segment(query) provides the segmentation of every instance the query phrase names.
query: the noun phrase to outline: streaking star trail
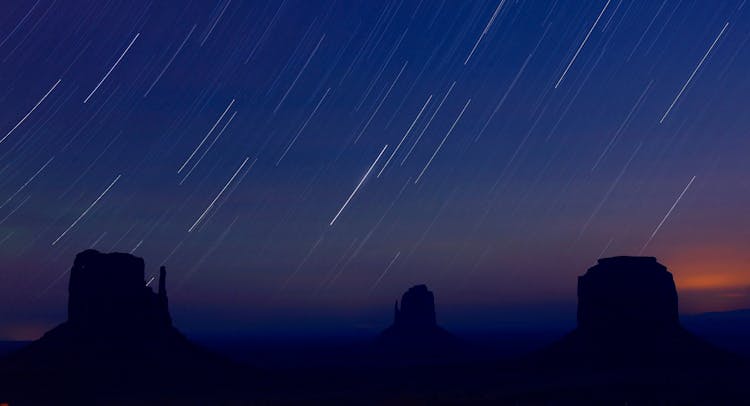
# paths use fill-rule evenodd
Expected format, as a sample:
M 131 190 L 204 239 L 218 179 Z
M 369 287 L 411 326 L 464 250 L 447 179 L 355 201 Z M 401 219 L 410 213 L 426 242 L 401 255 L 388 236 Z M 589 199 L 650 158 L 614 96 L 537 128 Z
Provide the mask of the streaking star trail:
M 187 2 L 79 2 L 6 0 L 0 7 L 0 151 L 0 341 L 17 331 L 42 332 L 59 320 L 56 304 L 65 300 L 65 275 L 75 254 L 88 248 L 134 254 L 145 259 L 147 280 L 164 264 L 176 282 L 174 316 L 186 330 L 209 334 L 234 323 L 251 332 L 291 325 L 324 331 L 324 326 L 378 326 L 375 316 L 408 286 L 425 283 L 455 309 L 476 309 L 477 320 L 447 311 L 444 323 L 504 325 L 516 309 L 536 309 L 539 320 L 558 316 L 541 304 L 575 305 L 575 276 L 602 255 L 650 255 L 669 265 L 677 282 L 710 279 L 707 269 L 733 268 L 711 288 L 697 284 L 680 305 L 698 311 L 750 307 L 750 273 L 745 269 L 748 228 L 750 117 L 746 112 L 750 81 L 750 8 L 744 0 L 689 2 L 674 0 L 509 1 L 349 0 L 214 0 Z M 696 266 L 698 254 L 713 260 Z

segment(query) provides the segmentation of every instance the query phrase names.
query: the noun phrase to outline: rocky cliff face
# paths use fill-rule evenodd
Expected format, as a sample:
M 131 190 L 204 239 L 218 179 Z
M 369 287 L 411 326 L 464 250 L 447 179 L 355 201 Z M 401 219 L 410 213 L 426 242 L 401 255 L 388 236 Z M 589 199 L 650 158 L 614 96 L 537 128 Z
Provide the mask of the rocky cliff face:
M 51 330 L 19 354 L 31 358 L 42 358 L 97 363 L 112 359 L 125 359 L 129 361 L 141 359 L 152 359 L 159 362 L 182 357 L 188 358 L 200 352 L 172 324 L 169 312 L 166 288 L 166 269 L 161 267 L 158 293 L 153 292 L 144 279 L 145 265 L 143 259 L 124 253 L 103 253 L 93 250 L 87 250 L 78 254 L 70 271 L 68 311 L 68 320 Z
M 578 278 L 578 328 L 595 334 L 600 333 L 646 332 L 654 329 L 679 329 L 678 302 L 677 293 L 671 273 L 653 257 L 622 257 L 617 257 L 601 259 L 583 275 Z
M 34 388 L 44 387 L 52 398 L 72 393 L 84 393 L 90 389 L 122 394 L 141 393 L 158 393 L 192 385 L 196 388 L 204 388 L 219 382 L 230 364 L 193 344 L 171 325 L 166 290 L 166 269 L 161 267 L 158 293 L 153 292 L 144 279 L 145 267 L 144 260 L 129 254 L 117 253 L 106 254 L 87 249 L 77 255 L 70 273 L 68 312 L 68 320 L 49 331 L 41 338 L 8 357 L 2 368 L 16 379 L 13 385 L 22 395 L 34 394 Z
M 397 301 L 395 306 L 394 327 L 401 329 L 430 329 L 437 326 L 435 311 L 434 296 L 432 292 L 427 289 L 426 285 L 416 285 L 403 294 L 400 309 Z
M 577 328 L 561 340 L 539 354 L 542 361 L 572 367 L 604 366 L 609 367 L 631 366 L 636 367 L 649 366 L 704 365 L 731 362 L 732 356 L 704 342 L 682 328 L 678 315 L 678 297 L 671 273 L 653 257 L 623 257 L 603 258 L 578 279 L 578 293 Z
M 400 307 L 397 301 L 394 311 L 394 321 L 392 325 L 382 332 L 378 339 L 378 344 L 381 350 L 403 359 L 411 359 L 440 358 L 453 356 L 461 347 L 459 340 L 436 323 L 435 301 L 434 294 L 424 285 L 416 285 L 405 292 L 402 297 Z
M 159 291 L 155 293 L 146 285 L 144 280 L 145 266 L 143 259 L 129 254 L 119 253 L 104 254 L 94 250 L 87 250 L 77 255 L 70 273 L 68 309 L 68 323 L 79 329 L 90 331 L 116 330 L 143 331 L 166 329 L 171 326 L 171 319 L 168 311 L 165 280 L 167 272 L 163 266 L 160 270 Z

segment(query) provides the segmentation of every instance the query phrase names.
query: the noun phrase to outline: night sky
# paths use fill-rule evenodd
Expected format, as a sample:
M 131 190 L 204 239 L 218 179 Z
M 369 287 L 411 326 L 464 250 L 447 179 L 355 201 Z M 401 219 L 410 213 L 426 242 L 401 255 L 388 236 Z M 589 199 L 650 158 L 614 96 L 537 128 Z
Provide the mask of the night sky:
M 444 0 L 124 1 L 30 0 L 2 2 L 0 17 L 0 339 L 34 338 L 65 318 L 68 273 L 75 254 L 87 248 L 133 253 L 146 259 L 148 279 L 166 264 L 171 307 L 178 327 L 196 334 L 293 332 L 322 333 L 339 329 L 375 331 L 387 323 L 394 300 L 412 284 L 425 283 L 436 293 L 440 321 L 448 327 L 489 329 L 575 319 L 575 279 L 601 256 L 654 255 L 674 273 L 684 313 L 750 307 L 750 145 L 748 103 L 750 91 L 750 6 L 743 1 L 590 1 Z

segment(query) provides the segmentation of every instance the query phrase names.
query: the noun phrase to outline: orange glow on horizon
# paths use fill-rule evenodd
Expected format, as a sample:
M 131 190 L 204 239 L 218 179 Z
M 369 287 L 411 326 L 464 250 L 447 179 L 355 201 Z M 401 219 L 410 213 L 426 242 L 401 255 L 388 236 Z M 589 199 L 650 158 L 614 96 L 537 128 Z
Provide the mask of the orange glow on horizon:
M 744 286 L 750 286 L 750 281 L 746 275 L 742 275 L 738 273 L 724 272 L 725 273 L 705 274 L 690 274 L 679 278 L 675 277 L 678 289 L 683 290 L 711 290 L 733 288 Z
M 750 307 L 750 252 L 731 245 L 716 246 L 683 247 L 678 251 L 666 255 L 659 259 L 668 269 L 673 274 L 680 299 L 681 308 L 690 312 L 722 311 Z

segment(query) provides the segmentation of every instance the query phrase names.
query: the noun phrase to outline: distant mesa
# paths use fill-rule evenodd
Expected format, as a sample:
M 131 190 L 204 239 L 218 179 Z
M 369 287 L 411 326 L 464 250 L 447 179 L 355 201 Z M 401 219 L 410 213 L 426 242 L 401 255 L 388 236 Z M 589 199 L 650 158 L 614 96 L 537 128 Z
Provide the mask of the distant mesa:
M 680 325 L 678 310 L 678 297 L 672 274 L 653 257 L 620 256 L 601 259 L 583 275 L 578 277 L 578 295 L 577 328 L 541 354 L 543 361 L 576 367 L 599 366 L 637 366 L 656 365 L 673 366 L 681 364 L 705 365 L 732 362 L 733 356 L 712 346 L 691 334 Z
M 601 259 L 583 275 L 578 278 L 578 329 L 589 334 L 610 335 L 645 332 L 657 333 L 661 331 L 671 332 L 680 329 L 679 321 L 677 292 L 671 273 L 653 257 L 630 257 L 623 256 Z
M 169 313 L 166 286 L 166 269 L 161 266 L 158 292 L 154 293 L 144 280 L 145 265 L 143 259 L 124 253 L 103 253 L 93 250 L 87 250 L 78 254 L 70 271 L 68 310 L 68 319 L 26 347 L 9 356 L 5 366 L 18 372 L 19 384 L 33 387 L 41 382 L 46 385 L 53 381 L 64 389 L 74 390 L 77 384 L 94 381 L 103 386 L 116 386 L 128 393 L 144 390 L 158 391 L 162 385 L 175 384 L 186 376 L 199 377 L 229 365 L 224 360 L 193 344 L 174 327 Z M 151 383 L 142 382 L 136 386 L 131 384 L 153 378 Z
M 19 355 L 31 357 L 44 355 L 46 360 L 69 358 L 97 362 L 102 359 L 125 358 L 129 360 L 150 358 L 162 360 L 192 355 L 195 348 L 172 324 L 168 308 L 168 300 L 166 290 L 166 268 L 160 267 L 159 291 L 155 294 L 145 281 L 145 264 L 142 258 L 123 253 L 103 253 L 93 250 L 87 250 L 78 254 L 70 271 L 68 309 L 68 320 L 45 334 L 42 338 L 34 342 Z
M 436 318 L 434 294 L 424 284 L 413 286 L 402 295 L 400 307 L 397 300 L 394 309 L 394 323 L 382 332 L 378 339 L 378 344 L 381 349 L 394 355 L 417 358 L 428 357 L 438 357 L 450 355 L 461 347 L 461 343 L 457 338 L 437 324 Z
M 433 329 L 437 327 L 434 299 L 434 294 L 427 289 L 426 285 L 418 285 L 411 288 L 403 294 L 400 309 L 397 301 L 394 306 L 394 329 L 405 331 L 421 331 Z
M 145 283 L 144 273 L 145 267 L 143 259 L 129 254 L 119 253 L 104 254 L 94 250 L 88 250 L 78 254 L 70 272 L 67 326 L 88 334 L 99 335 L 104 334 L 153 335 L 169 334 L 173 332 L 166 290 L 166 269 L 162 265 L 160 269 L 158 293 L 154 293 Z

